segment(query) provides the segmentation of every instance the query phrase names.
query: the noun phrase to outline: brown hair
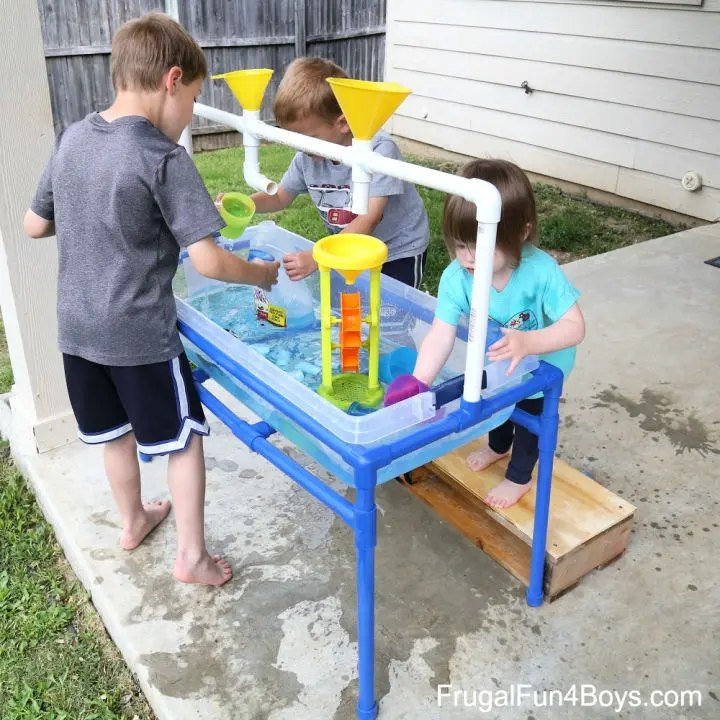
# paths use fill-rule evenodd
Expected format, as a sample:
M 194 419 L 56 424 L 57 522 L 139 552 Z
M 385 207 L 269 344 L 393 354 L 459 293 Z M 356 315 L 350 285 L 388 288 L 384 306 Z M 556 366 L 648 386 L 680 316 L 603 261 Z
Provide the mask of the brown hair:
M 278 87 L 274 102 L 274 113 L 277 123 L 281 126 L 301 120 L 314 115 L 331 124 L 343 113 L 330 86 L 325 80 L 329 77 L 347 78 L 348 76 L 343 69 L 330 60 L 314 57 L 303 57 L 295 60 L 289 65 Z
M 501 218 L 497 230 L 496 246 L 511 258 L 515 268 L 520 263 L 522 247 L 525 242 L 534 242 L 537 234 L 537 218 L 535 201 L 532 187 L 525 173 L 516 165 L 508 161 L 496 159 L 479 159 L 468 162 L 459 169 L 457 173 L 460 177 L 481 179 L 491 183 L 499 190 L 502 202 Z M 476 208 L 474 204 L 457 195 L 448 195 L 445 202 L 443 217 L 443 231 L 446 246 L 451 256 L 455 257 L 455 247 L 458 242 L 475 246 L 477 231 Z
M 207 75 L 207 64 L 202 50 L 186 30 L 168 15 L 156 12 L 151 12 L 139 18 L 127 22 L 116 31 L 112 43 L 111 72 L 113 85 L 116 91 L 125 90 L 144 90 L 153 91 L 157 89 L 164 74 L 175 65 L 183 71 L 182 83 L 188 85 L 198 79 Z

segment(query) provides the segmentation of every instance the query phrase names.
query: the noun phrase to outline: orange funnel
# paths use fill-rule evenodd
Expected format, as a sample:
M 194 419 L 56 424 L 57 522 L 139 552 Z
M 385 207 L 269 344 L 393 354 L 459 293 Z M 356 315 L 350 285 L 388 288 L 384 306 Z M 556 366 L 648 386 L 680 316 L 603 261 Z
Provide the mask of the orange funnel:
M 239 70 L 212 76 L 212 79 L 224 79 L 242 108 L 249 111 L 259 111 L 266 88 L 273 73 L 272 69 L 249 69 L 247 70 Z
M 332 88 L 337 100 L 355 138 L 361 140 L 370 140 L 412 90 L 393 82 L 377 82 L 340 78 L 327 78 L 328 82 Z

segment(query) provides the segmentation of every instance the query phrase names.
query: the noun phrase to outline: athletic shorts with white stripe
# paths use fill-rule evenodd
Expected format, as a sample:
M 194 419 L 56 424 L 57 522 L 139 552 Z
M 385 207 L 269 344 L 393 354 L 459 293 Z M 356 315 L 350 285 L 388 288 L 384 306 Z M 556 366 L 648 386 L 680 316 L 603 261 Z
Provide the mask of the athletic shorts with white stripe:
M 133 431 L 140 451 L 146 454 L 158 455 L 185 449 L 192 432 L 207 436 L 209 429 L 193 380 L 191 369 L 185 353 L 181 353 L 178 357 L 164 362 L 135 366 L 106 366 L 72 355 L 63 355 L 66 382 L 71 403 L 78 425 L 80 439 L 85 443 L 96 444 L 110 441 Z
M 419 290 L 423 276 L 427 257 L 427 249 L 424 252 L 415 256 L 409 257 L 387 262 L 382 267 L 382 273 Z

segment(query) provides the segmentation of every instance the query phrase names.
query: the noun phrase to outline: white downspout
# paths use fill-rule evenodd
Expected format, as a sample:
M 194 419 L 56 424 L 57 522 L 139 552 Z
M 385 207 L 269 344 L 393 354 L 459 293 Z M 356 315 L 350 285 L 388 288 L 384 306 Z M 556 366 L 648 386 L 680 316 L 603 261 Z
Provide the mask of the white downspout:
M 357 165 L 368 177 L 372 172 L 389 176 L 462 197 L 476 205 L 477 230 L 476 265 L 471 302 L 463 400 L 470 402 L 480 401 L 488 314 L 497 224 L 501 213 L 501 198 L 496 186 L 483 180 L 466 178 L 379 155 L 363 145 L 346 147 L 268 125 L 255 117 L 252 121 L 252 133 L 245 133 L 249 113 L 242 117 L 208 106 L 195 103 L 195 114 L 256 138 L 262 138 L 287 145 L 303 152 L 325 157 L 353 168 L 353 179 Z M 358 204 L 367 195 L 360 185 Z M 369 180 L 364 188 L 369 189 Z M 366 182 L 363 176 L 359 181 Z M 357 212 L 355 204 L 352 211 Z

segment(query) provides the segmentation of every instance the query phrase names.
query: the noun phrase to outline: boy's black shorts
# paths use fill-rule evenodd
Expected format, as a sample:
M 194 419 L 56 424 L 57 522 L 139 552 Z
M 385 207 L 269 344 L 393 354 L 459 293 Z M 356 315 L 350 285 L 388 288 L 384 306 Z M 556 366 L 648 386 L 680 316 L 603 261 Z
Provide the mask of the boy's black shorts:
M 106 442 L 133 431 L 140 451 L 146 454 L 158 455 L 185 449 L 192 432 L 207 436 L 209 429 L 194 383 L 190 366 L 185 354 L 181 353 L 178 357 L 164 362 L 135 366 L 108 366 L 95 363 L 77 356 L 63 354 L 66 382 L 71 403 L 79 428 L 79 437 L 84 443 L 94 444 Z
M 416 289 L 419 289 L 424 273 L 425 266 L 427 258 L 427 249 L 423 252 L 415 256 L 387 262 L 382 267 L 382 273 Z

